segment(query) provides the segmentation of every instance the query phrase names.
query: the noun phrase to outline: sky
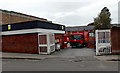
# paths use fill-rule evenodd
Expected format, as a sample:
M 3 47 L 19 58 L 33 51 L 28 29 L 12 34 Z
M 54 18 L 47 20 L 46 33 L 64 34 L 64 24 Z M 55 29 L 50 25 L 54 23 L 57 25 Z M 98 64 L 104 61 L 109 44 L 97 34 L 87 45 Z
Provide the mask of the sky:
M 35 16 L 42 18 L 44 18 L 48 20 L 53 22 L 54 23 L 62 24 L 68 26 L 84 26 L 94 21 L 94 18 L 98 16 L 98 15 L 102 9 L 102 8 L 106 7 L 110 10 L 112 22 L 110 23 L 115 24 L 119 23 L 118 22 L 118 4 L 119 0 L 0 0 L 0 9 L 6 10 L 19 12 Z

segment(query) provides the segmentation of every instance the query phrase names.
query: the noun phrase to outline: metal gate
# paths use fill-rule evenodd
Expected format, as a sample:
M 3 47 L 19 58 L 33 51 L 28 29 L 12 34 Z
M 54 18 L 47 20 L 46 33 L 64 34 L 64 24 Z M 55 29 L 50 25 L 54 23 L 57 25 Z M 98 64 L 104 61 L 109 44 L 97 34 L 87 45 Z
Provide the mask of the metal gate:
M 111 54 L 111 41 L 110 34 L 110 30 L 96 30 L 96 55 L 109 54 Z
M 54 34 L 38 34 L 38 38 L 39 50 L 38 49 L 40 55 L 41 54 L 50 54 L 50 53 L 55 51 L 55 45 L 54 38 Z

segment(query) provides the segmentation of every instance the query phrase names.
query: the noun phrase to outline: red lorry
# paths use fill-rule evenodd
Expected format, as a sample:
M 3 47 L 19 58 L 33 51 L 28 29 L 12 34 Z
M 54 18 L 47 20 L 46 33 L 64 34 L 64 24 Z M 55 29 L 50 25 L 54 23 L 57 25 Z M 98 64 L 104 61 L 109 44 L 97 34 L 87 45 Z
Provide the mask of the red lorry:
M 88 35 L 89 31 L 84 31 L 86 30 L 82 31 L 72 31 L 70 35 L 70 46 L 73 47 L 82 47 L 87 46 L 88 39 Z

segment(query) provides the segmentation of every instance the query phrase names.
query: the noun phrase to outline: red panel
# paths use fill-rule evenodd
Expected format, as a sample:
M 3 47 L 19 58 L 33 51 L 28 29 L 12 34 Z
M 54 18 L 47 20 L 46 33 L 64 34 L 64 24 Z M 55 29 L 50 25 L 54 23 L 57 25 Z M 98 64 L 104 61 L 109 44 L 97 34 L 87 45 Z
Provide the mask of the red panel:
M 95 41 L 95 34 L 93 32 L 89 32 L 88 41 L 87 47 L 90 48 L 95 48 L 95 44 L 96 46 Z M 91 34 L 93 35 L 90 35 Z
M 93 38 L 89 38 L 89 40 L 87 46 L 89 48 L 94 48 L 95 46 L 95 39 Z
M 47 35 L 39 35 L 39 43 L 42 44 L 47 44 Z
M 40 47 L 40 52 L 47 52 L 47 47 Z
M 16 52 L 31 53 L 38 53 L 38 34 L 21 34 L 19 35 L 8 35 L 2 36 L 2 51 L 12 52 Z
M 63 49 L 64 47 L 64 34 L 55 34 L 55 40 L 58 40 L 56 39 L 60 40 L 60 48 Z
M 84 31 L 72 31 L 72 33 L 84 33 Z

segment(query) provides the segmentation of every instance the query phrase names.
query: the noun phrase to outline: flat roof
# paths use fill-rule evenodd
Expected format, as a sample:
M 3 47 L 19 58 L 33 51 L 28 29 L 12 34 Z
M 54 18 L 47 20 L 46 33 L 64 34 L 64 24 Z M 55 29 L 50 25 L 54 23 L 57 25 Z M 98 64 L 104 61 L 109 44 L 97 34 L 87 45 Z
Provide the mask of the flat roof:
M 120 27 L 120 24 L 112 24 L 112 27 Z
M 76 26 L 72 27 L 67 27 L 66 26 L 65 31 L 75 31 L 88 30 L 93 30 L 94 26 Z
M 34 21 L 30 21 L 18 23 L 2 25 L 2 31 L 9 31 L 18 30 L 29 29 L 40 28 L 45 29 L 49 29 L 58 30 L 65 31 L 65 26 L 63 25 L 53 23 L 41 21 L 36 20 Z M 12 29 L 8 29 L 8 26 L 10 25 L 10 28 Z

